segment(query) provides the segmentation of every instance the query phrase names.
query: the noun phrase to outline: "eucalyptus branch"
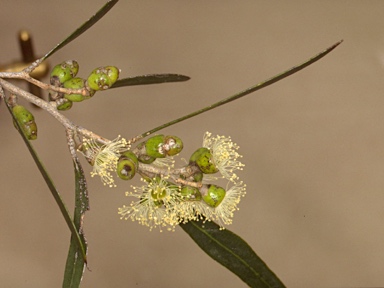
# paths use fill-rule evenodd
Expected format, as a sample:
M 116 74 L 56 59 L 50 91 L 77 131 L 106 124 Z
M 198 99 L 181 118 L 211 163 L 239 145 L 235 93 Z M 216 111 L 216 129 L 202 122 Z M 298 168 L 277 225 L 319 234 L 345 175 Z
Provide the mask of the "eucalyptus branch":
M 32 77 L 27 73 L 23 70 L 24 71 L 16 72 L 0 72 L 0 78 L 5 79 L 21 79 L 31 83 L 36 86 L 44 90 L 49 91 L 53 91 L 61 93 L 70 94 L 78 94 L 85 95 L 89 94 L 86 88 L 76 89 L 70 89 L 62 87 L 59 87 L 42 82 Z
M 248 284 L 253 287 L 285 287 L 244 241 L 232 233 L 223 232 L 224 226 L 232 224 L 232 219 L 239 203 L 246 193 L 246 186 L 237 174 L 245 165 L 239 160 L 242 156 L 236 151 L 240 148 L 230 137 L 219 135 L 214 136 L 208 132 L 204 134 L 202 145 L 193 152 L 184 166 L 175 169 L 173 157 L 182 151 L 184 145 L 180 137 L 168 135 L 155 135 L 131 148 L 132 144 L 160 130 L 243 97 L 283 79 L 318 61 L 338 46 L 340 41 L 301 64 L 285 71 L 220 101 L 152 129 L 128 140 L 119 136 L 113 141 L 100 136 L 87 129 L 77 125 L 60 112 L 71 108 L 74 103 L 89 99 L 98 91 L 125 86 L 185 81 L 190 78 L 177 74 L 151 74 L 118 80 L 120 71 L 116 66 L 106 66 L 95 68 L 87 78 L 76 77 L 79 69 L 78 63 L 73 60 L 68 60 L 56 65 L 51 71 L 49 83 L 44 83 L 34 78 L 32 72 L 49 57 L 81 35 L 99 20 L 119 1 L 109 0 L 99 11 L 42 57 L 31 64 L 19 72 L 0 72 L 0 99 L 4 100 L 20 133 L 58 204 L 72 234 L 71 244 L 66 266 L 63 287 L 79 287 L 87 259 L 87 243 L 83 231 L 83 219 L 85 211 L 89 209 L 88 194 L 85 176 L 78 157 L 79 151 L 92 166 L 91 176 L 99 176 L 104 185 L 115 187 L 114 177 L 118 176 L 122 180 L 130 180 L 137 174 L 141 175 L 145 184 L 140 187 L 132 187 L 134 192 L 126 192 L 126 196 L 133 196 L 136 200 L 117 209 L 121 219 L 130 219 L 150 228 L 166 228 L 173 232 L 176 226 L 191 227 L 196 231 L 188 232 L 194 239 L 203 240 L 202 248 L 209 254 L 213 251 L 219 251 L 210 256 L 235 273 Z M 32 114 L 24 107 L 17 104 L 17 96 L 21 97 L 46 111 L 64 126 L 69 150 L 73 160 L 75 169 L 75 212 L 72 220 L 65 205 L 48 174 L 28 141 L 37 138 L 37 127 Z M 3 79 L 22 79 L 50 93 L 50 102 L 43 100 Z M 220 179 L 227 180 L 226 189 L 211 182 Z M 210 222 L 209 228 L 195 224 L 200 220 L 202 224 Z
M 7 81 L 4 80 L 0 78 L 0 86 L 1 86 L 6 90 L 14 94 L 15 94 L 24 98 L 28 101 L 38 106 L 46 111 L 50 114 L 56 119 L 66 128 L 70 129 L 74 129 L 75 128 L 75 124 L 63 115 L 56 110 L 50 103 L 43 100 L 28 92 L 23 90 Z
M 38 106 L 46 111 L 50 114 L 57 120 L 67 129 L 71 130 L 76 131 L 80 134 L 86 137 L 95 139 L 98 143 L 105 144 L 111 141 L 109 140 L 75 124 L 62 114 L 57 111 L 55 107 L 50 104 L 50 103 L 45 101 L 26 91 L 25 91 L 18 87 L 5 80 L 0 78 L 0 86 L 11 93 L 20 96 L 24 98 L 28 101 Z
M 146 164 L 138 162 L 138 173 L 146 176 L 153 179 L 156 175 L 160 175 L 163 177 L 168 177 L 172 180 L 177 183 L 185 186 L 189 186 L 199 188 L 202 186 L 202 182 L 195 182 L 186 180 L 184 179 L 191 176 L 195 173 L 199 172 L 197 166 L 189 165 L 179 168 L 161 167 L 154 165 Z

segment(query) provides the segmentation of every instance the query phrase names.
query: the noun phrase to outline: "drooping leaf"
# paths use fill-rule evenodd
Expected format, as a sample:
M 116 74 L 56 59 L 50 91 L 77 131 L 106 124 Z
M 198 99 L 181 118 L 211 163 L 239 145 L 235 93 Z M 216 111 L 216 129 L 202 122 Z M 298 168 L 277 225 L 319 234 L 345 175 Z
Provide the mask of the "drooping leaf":
M 54 47 L 54 48 L 47 53 L 41 60 L 44 60 L 68 44 L 86 31 L 102 18 L 118 1 L 119 0 L 110 0 L 94 15 L 84 23 L 65 39 Z
M 60 194 L 56 188 L 53 182 L 43 164 L 40 160 L 37 154 L 33 148 L 29 140 L 27 139 L 13 114 L 11 109 L 6 101 L 4 101 L 9 111 L 12 116 L 16 126 L 18 127 L 18 130 L 24 141 L 38 168 L 44 179 L 56 202 L 72 234 L 74 240 L 79 248 L 81 252 L 81 257 L 86 263 L 86 248 L 83 243 L 74 222 L 71 218 L 69 214 L 68 210 Z M 0 93 L 4 93 L 0 87 Z
M 148 131 L 132 139 L 138 140 L 142 138 L 152 134 L 160 130 L 188 119 L 223 105 L 238 99 L 256 91 L 266 87 L 287 77 L 303 69 L 319 60 L 325 56 L 343 42 L 341 40 L 328 48 L 299 65 L 291 68 L 286 71 L 276 75 L 269 79 L 261 82 L 238 93 L 206 107 L 184 116 L 159 126 Z
M 184 75 L 176 74 L 150 74 L 146 75 L 131 77 L 120 79 L 113 84 L 111 88 L 115 88 L 127 86 L 141 85 L 156 84 L 174 82 L 186 81 L 190 79 L 190 77 Z
M 220 230 L 220 226 L 213 222 L 192 221 L 180 225 L 183 230 L 195 241 L 200 248 L 212 258 L 231 271 L 244 281 L 248 286 L 256 288 L 279 288 L 286 287 L 279 279 L 268 267 L 264 262 L 252 249 L 244 240 L 235 234 L 228 230 Z
M 83 232 L 82 221 L 84 214 L 89 208 L 89 204 L 87 188 L 86 181 L 83 170 L 79 161 L 76 159 L 74 160 L 75 176 L 75 201 L 74 222 L 76 227 L 79 232 L 83 246 L 87 249 L 87 243 Z M 84 257 L 80 257 L 81 251 L 77 243 L 76 239 L 72 236 L 71 238 L 69 251 L 68 253 L 65 271 L 64 273 L 63 288 L 79 288 L 83 275 L 84 270 L 86 263 L 83 258 Z

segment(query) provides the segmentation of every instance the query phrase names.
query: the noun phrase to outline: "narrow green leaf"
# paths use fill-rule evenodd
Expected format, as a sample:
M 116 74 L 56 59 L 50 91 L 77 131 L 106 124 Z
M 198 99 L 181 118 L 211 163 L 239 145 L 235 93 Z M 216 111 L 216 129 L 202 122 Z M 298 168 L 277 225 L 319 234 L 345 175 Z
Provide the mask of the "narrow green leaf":
M 247 243 L 237 235 L 226 229 L 221 231 L 219 225 L 213 222 L 192 221 L 180 225 L 183 230 L 195 241 L 200 248 L 212 258 L 231 271 L 244 281 L 249 287 L 266 288 L 275 288 L 286 287 L 279 279 L 257 255 Z
M 288 70 L 277 75 L 269 79 L 259 83 L 254 86 L 250 87 L 245 90 L 206 107 L 184 116 L 164 124 L 159 126 L 140 135 L 133 139 L 140 139 L 147 136 L 152 134 L 160 130 L 180 122 L 198 115 L 238 99 L 247 95 L 251 93 L 266 87 L 287 77 L 303 69 L 319 60 L 325 56 L 343 42 L 341 40 L 325 50 L 314 56 L 308 60 L 301 64 L 293 67 Z
M 53 54 L 68 44 L 79 36 L 86 31 L 102 18 L 118 1 L 119 0 L 110 0 L 94 15 L 84 23 L 78 28 L 70 35 L 68 37 L 58 44 L 41 59 L 42 61 L 46 59 Z
M 27 139 L 13 114 L 11 109 L 6 101 L 4 101 L 9 111 L 12 116 L 14 121 L 18 128 L 18 130 L 23 139 L 39 170 L 58 205 L 61 212 L 76 242 L 81 252 L 82 257 L 86 262 L 86 249 L 82 242 L 79 234 L 73 221 L 70 216 L 67 208 L 60 194 L 56 188 L 53 182 L 45 168 L 43 164 L 40 160 L 37 154 L 34 150 L 29 140 Z M 4 94 L 3 93 L 2 88 L 0 88 L 0 93 Z
M 115 88 L 127 86 L 140 85 L 156 84 L 174 82 L 186 81 L 190 79 L 190 77 L 178 74 L 149 74 L 147 75 L 146 75 L 131 77 L 120 79 L 113 84 L 111 88 Z
M 89 208 L 89 204 L 86 181 L 83 170 L 79 161 L 76 159 L 74 163 L 75 173 L 75 201 L 74 222 L 76 227 L 79 232 L 83 246 L 87 249 L 87 245 L 86 240 L 83 233 L 82 223 L 82 219 L 84 214 Z M 86 263 L 83 257 L 78 257 L 81 252 L 77 243 L 76 239 L 72 236 L 71 238 L 69 251 L 68 253 L 65 271 L 64 273 L 63 288 L 79 288 L 83 275 L 84 270 Z

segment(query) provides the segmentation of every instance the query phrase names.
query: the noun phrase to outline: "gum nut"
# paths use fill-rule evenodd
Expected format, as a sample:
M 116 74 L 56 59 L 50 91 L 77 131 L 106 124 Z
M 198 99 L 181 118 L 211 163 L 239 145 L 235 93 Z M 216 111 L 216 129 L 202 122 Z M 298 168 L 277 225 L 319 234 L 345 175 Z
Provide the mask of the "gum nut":
M 136 155 L 131 151 L 127 151 L 123 153 L 122 152 L 121 158 L 126 157 L 124 158 L 128 158 L 132 160 L 137 167 L 138 163 L 138 159 Z
M 202 198 L 200 191 L 196 187 L 184 186 L 183 188 L 182 186 L 181 192 L 180 190 L 181 195 L 189 200 L 200 201 Z
M 54 85 L 58 85 L 61 83 L 63 83 L 76 76 L 78 72 L 79 68 L 79 67 L 78 63 L 74 60 L 67 60 L 69 61 L 65 61 L 60 64 L 56 65 L 52 70 L 51 75 L 50 73 L 51 79 L 51 84 Z
M 37 123 L 36 125 L 35 121 L 30 122 L 32 123 L 28 123 L 24 124 L 24 128 L 22 125 L 22 127 L 28 140 L 36 140 L 37 138 Z
M 192 155 L 190 159 L 190 163 L 195 162 L 202 172 L 206 174 L 212 174 L 218 172 L 218 170 L 213 161 L 212 155 L 209 149 L 205 148 L 199 148 L 199 149 L 195 151 Z
M 12 108 L 12 111 L 16 118 L 18 122 L 23 124 L 27 123 L 31 121 L 34 121 L 34 117 L 32 113 L 25 108 L 26 107 L 19 105 L 17 105 Z
M 33 114 L 28 111 L 25 107 L 20 105 L 17 105 L 12 108 L 12 111 L 21 129 L 23 130 L 24 134 L 28 140 L 33 140 L 37 139 L 37 126 L 34 120 L 34 118 Z M 14 123 L 16 129 L 18 129 L 17 125 Z
M 132 159 L 125 157 L 123 157 L 118 161 L 117 166 L 117 170 L 116 170 L 119 177 L 120 178 L 124 180 L 129 180 L 133 178 L 136 172 L 136 165 Z
M 113 66 L 108 66 L 104 68 L 107 70 L 107 74 L 110 80 L 111 84 L 111 86 L 118 80 L 120 71 L 119 70 L 117 67 Z
M 220 204 L 223 200 L 226 194 L 226 192 L 223 188 L 216 185 L 208 185 L 208 189 L 205 192 L 201 191 L 203 195 L 202 197 L 205 203 L 209 205 L 210 207 L 214 207 L 214 208 L 220 205 Z
M 148 139 L 145 143 L 146 150 L 146 154 L 151 157 L 158 158 L 164 158 L 165 156 L 165 154 L 163 150 L 164 136 L 165 135 L 157 135 Z
M 88 77 L 87 82 L 88 87 L 96 91 L 103 90 L 105 90 L 112 86 L 113 82 L 112 84 L 111 78 L 108 75 L 108 70 L 104 67 L 100 67 L 95 69 L 94 69 Z
M 183 143 L 181 139 L 179 137 L 175 136 L 165 136 L 164 140 L 164 144 L 163 146 L 165 153 L 169 156 L 173 156 L 181 152 L 183 148 Z
M 77 78 L 73 78 L 63 83 L 64 88 L 73 89 L 79 89 L 83 88 L 85 84 L 85 80 L 81 78 L 75 77 Z M 73 102 L 80 102 L 84 100 L 85 99 L 83 95 L 81 94 L 64 94 L 64 97 L 69 100 Z
M 61 98 L 62 101 L 60 101 L 61 103 L 57 105 L 57 110 L 64 111 L 69 110 L 72 106 L 73 105 L 72 101 L 69 100 L 65 98 Z
M 205 152 L 208 149 L 203 147 L 198 149 L 191 155 L 191 156 L 189 160 L 189 162 L 190 164 L 195 163 L 198 158 L 199 158 L 201 153 Z

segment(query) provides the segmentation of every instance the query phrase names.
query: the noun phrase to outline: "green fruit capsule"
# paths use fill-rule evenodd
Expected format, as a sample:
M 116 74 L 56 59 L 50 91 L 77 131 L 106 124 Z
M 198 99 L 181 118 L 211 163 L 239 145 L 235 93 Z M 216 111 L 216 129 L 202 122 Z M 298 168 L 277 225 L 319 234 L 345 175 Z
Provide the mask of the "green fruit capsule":
M 183 143 L 181 139 L 179 137 L 175 136 L 166 136 L 165 135 L 163 148 L 165 152 L 168 156 L 173 156 L 181 152 L 183 148 Z
M 105 68 L 107 71 L 107 73 L 110 80 L 112 84 L 110 85 L 112 85 L 118 80 L 120 71 L 117 67 L 113 66 L 108 66 Z
M 103 67 L 100 67 L 93 70 L 89 76 L 87 80 L 87 86 L 96 91 L 103 90 L 105 90 L 111 87 L 117 80 L 119 76 L 119 70 L 117 67 L 113 66 L 107 66 Z
M 50 75 L 50 81 L 52 85 L 59 86 L 65 82 L 71 79 L 77 75 L 79 68 L 79 67 L 78 63 L 74 60 L 67 60 L 69 61 L 65 61 L 60 64 L 56 65 L 52 70 L 52 71 Z
M 57 110 L 64 111 L 69 110 L 72 106 L 73 102 L 65 98 L 60 98 L 62 99 L 57 100 L 57 107 L 56 105 Z
M 117 166 L 117 170 L 116 170 L 119 177 L 124 180 L 129 180 L 133 178 L 136 173 L 138 163 L 138 159 L 134 153 L 130 151 L 125 151 L 121 156 L 118 161 Z
M 34 120 L 34 116 L 24 107 L 20 105 L 17 105 L 12 108 L 12 111 L 18 123 L 19 124 L 28 140 L 33 140 L 37 139 L 37 126 Z
M 69 80 L 68 80 L 63 84 L 64 88 L 73 89 L 79 89 L 84 88 L 85 84 L 85 80 L 81 78 L 77 77 Z M 85 96 L 81 94 L 64 94 L 64 98 L 65 98 L 73 102 L 80 102 L 93 96 L 94 92 L 95 91 L 91 92 L 89 96 Z
M 138 161 L 145 164 L 149 164 L 155 161 L 157 159 L 146 154 L 145 142 L 140 142 L 135 149 L 135 151 L 137 155 Z
M 163 148 L 164 140 L 164 135 L 157 135 L 150 138 L 145 142 L 146 154 L 151 157 L 158 158 L 164 158 L 165 156 L 165 152 Z
M 226 190 L 221 187 L 211 184 L 213 185 L 204 185 L 200 190 L 203 199 L 206 204 L 213 208 L 218 207 L 223 200 L 226 194 Z
M 197 189 L 199 188 L 187 186 L 183 186 L 180 192 L 182 196 L 188 200 L 193 201 L 200 201 L 202 198 L 200 191 Z
M 213 158 L 211 153 L 209 149 L 204 147 L 198 149 L 194 152 L 190 158 L 190 164 L 191 164 L 195 163 L 203 173 L 207 174 L 211 174 L 215 173 L 219 171 L 213 161 Z

